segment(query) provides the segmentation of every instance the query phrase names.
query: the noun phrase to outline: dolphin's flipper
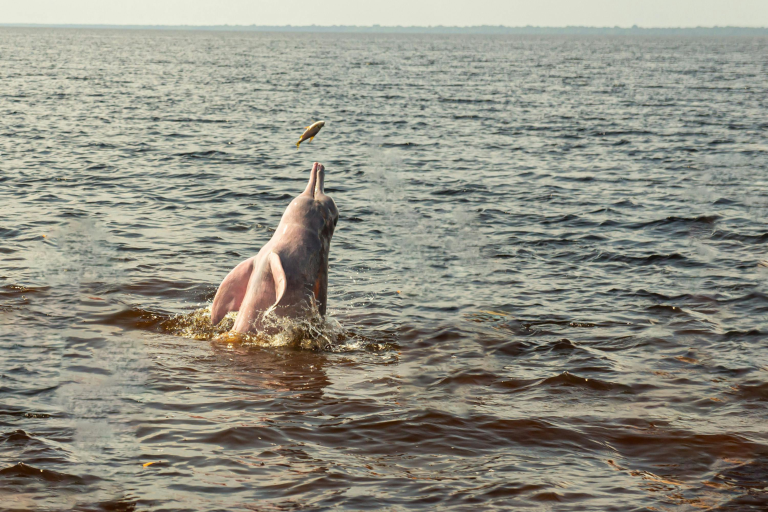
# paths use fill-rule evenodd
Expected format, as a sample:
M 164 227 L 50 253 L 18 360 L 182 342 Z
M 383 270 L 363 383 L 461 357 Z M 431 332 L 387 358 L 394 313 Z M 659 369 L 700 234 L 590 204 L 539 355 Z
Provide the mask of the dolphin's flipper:
M 287 286 L 287 278 L 278 253 L 270 252 L 254 263 L 254 269 L 250 277 L 240 311 L 233 327 L 236 332 L 249 332 L 259 328 L 259 324 L 262 320 L 263 316 L 273 311 L 285 294 Z
M 242 262 L 233 269 L 224 279 L 218 289 L 211 308 L 211 320 L 213 325 L 218 324 L 225 315 L 231 311 L 238 311 L 244 298 L 253 269 L 255 256 Z
M 287 284 L 287 279 L 279 255 L 273 252 L 269 256 L 269 261 L 271 273 L 275 288 L 275 301 L 274 306 L 277 306 L 285 293 Z

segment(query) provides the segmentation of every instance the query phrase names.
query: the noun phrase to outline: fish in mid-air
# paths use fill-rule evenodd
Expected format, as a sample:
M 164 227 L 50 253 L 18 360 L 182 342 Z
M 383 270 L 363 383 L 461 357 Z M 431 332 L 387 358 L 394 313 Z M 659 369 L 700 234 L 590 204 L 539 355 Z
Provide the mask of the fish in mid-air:
M 324 125 L 326 123 L 323 121 L 318 121 L 305 128 L 305 130 L 296 144 L 298 150 L 300 143 L 308 139 L 311 143 L 312 140 L 317 134 Z

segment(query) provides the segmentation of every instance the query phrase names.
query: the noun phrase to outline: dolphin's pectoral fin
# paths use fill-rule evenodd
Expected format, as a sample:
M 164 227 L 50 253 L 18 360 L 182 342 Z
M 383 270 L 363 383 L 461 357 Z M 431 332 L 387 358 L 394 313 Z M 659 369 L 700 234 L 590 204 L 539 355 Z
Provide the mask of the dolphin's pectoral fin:
M 269 261 L 271 273 L 275 288 L 275 301 L 273 307 L 277 306 L 285 293 L 287 285 L 286 275 L 279 256 L 277 253 L 272 252 L 269 256 Z
M 218 324 L 225 315 L 231 311 L 238 311 L 243 301 L 253 269 L 254 256 L 238 264 L 224 279 L 218 289 L 211 308 L 211 320 L 213 325 Z
M 269 273 L 271 274 L 272 280 L 275 286 L 275 301 L 264 313 L 265 317 L 274 311 L 285 293 L 285 289 L 288 284 L 283 267 L 283 262 L 280 261 L 280 257 L 276 252 L 271 252 L 267 258 L 269 258 Z
M 314 137 L 310 137 L 309 142 L 311 143 Z

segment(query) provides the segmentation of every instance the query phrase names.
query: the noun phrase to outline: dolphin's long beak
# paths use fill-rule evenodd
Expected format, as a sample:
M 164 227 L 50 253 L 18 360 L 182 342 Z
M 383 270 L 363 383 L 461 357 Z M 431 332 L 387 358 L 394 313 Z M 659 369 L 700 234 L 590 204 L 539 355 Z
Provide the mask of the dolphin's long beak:
M 324 195 L 324 167 L 322 164 L 318 164 L 316 174 L 316 182 L 314 190 L 314 197 L 317 198 L 320 196 Z
M 303 194 L 310 197 L 314 197 L 318 171 L 318 167 L 323 168 L 318 162 L 314 162 L 312 167 L 308 184 Z
M 308 184 L 302 195 L 305 195 L 314 198 L 321 195 L 324 195 L 324 166 L 316 161 L 312 167 Z

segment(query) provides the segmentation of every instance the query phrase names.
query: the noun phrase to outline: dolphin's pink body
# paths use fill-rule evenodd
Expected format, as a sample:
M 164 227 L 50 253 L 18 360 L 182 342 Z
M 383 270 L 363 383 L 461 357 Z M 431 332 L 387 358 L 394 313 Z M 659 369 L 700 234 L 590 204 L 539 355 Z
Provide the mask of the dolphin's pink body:
M 263 328 L 263 314 L 271 308 L 276 315 L 292 317 L 305 315 L 314 302 L 320 314 L 325 315 L 327 304 L 328 262 L 330 243 L 338 217 L 338 210 L 332 198 L 324 193 L 324 167 L 315 161 L 306 190 L 294 199 L 287 208 L 271 240 L 263 246 L 257 255 L 240 263 L 223 280 L 214 299 L 211 311 L 212 324 L 217 324 L 229 311 L 239 311 L 232 331 L 242 333 L 257 332 Z

